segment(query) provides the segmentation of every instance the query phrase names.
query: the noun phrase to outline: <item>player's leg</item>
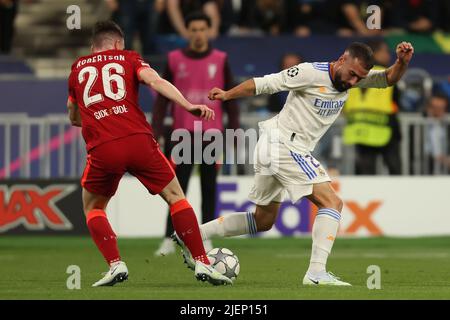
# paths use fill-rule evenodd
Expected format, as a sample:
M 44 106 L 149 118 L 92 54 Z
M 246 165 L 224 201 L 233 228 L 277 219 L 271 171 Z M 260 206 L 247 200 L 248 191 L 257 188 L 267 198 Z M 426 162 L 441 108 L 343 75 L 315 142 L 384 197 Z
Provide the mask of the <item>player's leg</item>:
M 274 169 L 268 164 L 279 162 L 278 158 L 272 159 L 271 156 L 277 153 L 273 152 L 272 147 L 266 134 L 263 134 L 258 141 L 254 154 L 254 167 L 255 171 L 254 184 L 248 198 L 257 205 L 255 212 L 238 212 L 224 215 L 200 226 L 203 241 L 217 236 L 224 237 L 235 236 L 249 234 L 254 234 L 260 231 L 265 231 L 270 229 L 274 223 L 277 215 L 284 191 L 283 186 L 274 175 Z
M 177 234 L 189 249 L 195 260 L 200 260 L 206 263 L 210 263 L 207 259 L 201 238 L 196 216 L 191 206 L 187 200 L 174 171 L 166 157 L 162 154 L 157 143 L 152 136 L 142 135 L 135 135 L 131 146 L 140 152 L 132 154 L 128 168 L 129 172 L 135 176 L 147 189 L 152 194 L 158 194 L 165 200 L 168 205 L 173 226 Z
M 237 212 L 224 215 L 200 226 L 201 234 L 204 241 L 217 237 L 228 237 L 244 235 L 252 235 L 258 232 L 262 232 L 270 230 L 275 222 L 281 203 L 276 201 L 272 201 L 267 205 L 256 205 L 255 212 Z
M 318 212 L 313 225 L 312 236 L 313 242 L 312 247 L 312 251 L 309 268 L 303 280 L 303 284 L 338 285 L 349 285 L 337 279 L 330 273 L 326 272 L 326 265 L 327 259 L 330 253 L 338 230 L 340 219 L 340 214 L 343 205 L 341 200 L 337 195 L 331 186 L 329 177 L 325 170 L 317 160 L 310 154 L 300 154 L 289 150 L 290 160 L 283 158 L 282 166 L 280 166 L 280 180 L 283 184 L 293 202 L 298 202 L 301 198 L 306 197 L 319 208 Z M 286 154 L 282 153 L 282 157 Z
M 119 140 L 103 144 L 95 148 L 89 153 L 87 163 L 81 182 L 83 189 L 82 197 L 83 199 L 83 206 L 89 231 L 94 242 L 110 267 L 109 271 L 105 275 L 102 279 L 96 282 L 93 286 L 113 285 L 127 279 L 128 275 L 128 271 L 126 265 L 121 259 L 117 242 L 117 237 L 112 228 L 108 220 L 105 210 L 110 199 L 115 193 L 124 171 L 123 166 L 127 152 L 117 152 L 117 150 L 126 150 L 126 141 Z
M 318 207 L 318 212 L 313 225 L 312 234 L 312 238 L 313 242 L 309 268 L 303 280 L 303 284 L 320 285 L 350 285 L 347 283 L 340 281 L 330 273 L 326 272 L 326 265 L 328 257 L 331 252 L 338 231 L 343 203 L 337 195 L 329 182 L 314 184 L 312 192 L 307 198 Z
M 190 204 L 186 199 L 184 194 L 173 170 L 170 164 L 161 152 L 158 145 L 152 136 L 142 135 L 135 135 L 133 145 L 139 152 L 131 154 L 128 169 L 131 174 L 135 175 L 151 194 L 158 194 L 168 203 L 174 228 L 179 238 L 188 249 L 195 262 L 195 272 L 197 279 L 205 281 L 206 280 L 213 284 L 230 284 L 233 282 L 209 266 L 210 262 L 206 255 L 200 233 L 198 222 L 195 214 Z
M 116 236 L 107 218 L 105 210 L 110 198 L 100 195 L 92 193 L 83 188 L 82 194 L 84 211 L 86 216 L 87 226 L 94 241 L 97 247 L 104 257 L 109 266 L 116 262 L 121 260 L 117 244 Z
M 216 201 L 217 179 L 217 175 L 218 171 L 215 163 L 211 164 L 203 163 L 200 166 L 201 193 L 202 195 L 201 206 L 202 222 L 203 224 L 214 220 L 215 216 Z M 214 248 L 210 239 L 204 241 L 204 245 L 206 252 L 207 252 Z
M 174 226 L 173 228 L 172 218 L 169 210 L 167 217 L 165 233 L 165 237 L 162 242 L 160 246 L 155 253 L 155 255 L 160 256 L 164 256 L 175 252 L 175 244 L 171 237 L 174 232 Z M 183 191 L 186 192 L 190 178 L 193 166 L 193 164 L 183 164 L 176 165 L 175 172 L 178 180 Z
M 267 205 L 256 205 L 256 209 L 254 214 L 255 218 L 257 232 L 269 231 L 275 223 L 281 204 L 282 203 L 277 201 L 273 201 Z
M 83 204 L 88 226 L 91 236 L 97 247 L 104 257 L 110 268 L 103 278 L 92 285 L 95 286 L 111 286 L 128 278 L 128 270 L 126 264 L 121 259 L 117 243 L 117 238 L 106 216 L 105 209 L 110 199 L 111 198 L 92 193 L 83 188 Z
M 398 140 L 394 140 L 394 138 L 392 138 L 390 142 L 386 146 L 382 148 L 382 153 L 383 159 L 388 169 L 390 175 L 401 175 L 402 171 L 402 167 L 400 149 L 400 141 Z
M 282 199 L 283 191 L 283 187 L 278 180 L 274 176 L 267 174 L 263 174 L 258 170 L 254 178 L 254 184 L 248 198 L 256 204 L 256 210 L 247 212 L 237 212 L 223 215 L 218 218 L 200 226 L 203 241 L 216 237 L 229 237 L 249 234 L 250 235 L 256 234 L 257 232 L 270 230 L 276 219 Z
M 170 214 L 174 228 L 177 234 L 189 249 L 195 260 L 199 260 L 205 263 L 209 263 L 203 246 L 196 216 L 191 206 L 185 197 L 177 178 L 175 176 L 170 183 L 161 191 L 160 196 L 168 203 L 170 210 Z
M 360 145 L 356 145 L 355 152 L 356 150 L 355 173 L 358 175 L 376 175 L 376 163 L 377 153 L 376 148 Z
M 177 240 L 182 247 L 186 246 L 190 254 L 193 258 L 193 262 L 189 262 L 190 257 L 185 257 L 187 263 L 195 262 L 195 275 L 198 280 L 207 281 L 215 285 L 232 284 L 232 280 L 228 278 L 209 266 L 210 262 L 206 255 L 196 216 L 191 206 L 185 197 L 176 177 L 174 177 L 172 181 L 164 188 L 160 194 L 163 199 L 167 202 L 170 208 L 170 212 L 174 228 L 176 232 Z
M 176 166 L 175 171 L 178 181 L 183 192 L 186 193 L 194 165 L 192 164 L 180 164 Z M 166 226 L 165 237 L 168 238 L 173 234 L 174 230 L 172 223 L 171 217 L 170 216 L 170 212 L 168 212 L 168 217 Z

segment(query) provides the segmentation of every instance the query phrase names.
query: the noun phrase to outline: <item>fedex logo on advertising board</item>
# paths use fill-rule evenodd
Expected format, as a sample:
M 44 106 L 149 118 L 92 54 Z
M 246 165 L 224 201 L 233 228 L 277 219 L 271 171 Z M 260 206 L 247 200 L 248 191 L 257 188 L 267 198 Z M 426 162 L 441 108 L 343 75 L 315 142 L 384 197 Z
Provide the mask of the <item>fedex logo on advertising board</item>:
M 304 198 L 295 204 L 291 204 L 290 200 L 284 201 L 281 205 L 279 213 L 273 228 L 283 235 L 288 236 L 301 233 L 310 233 L 317 213 L 317 207 L 312 204 L 308 199 Z M 343 227 L 341 223 L 340 234 L 355 235 L 362 230 L 366 231 L 369 235 L 378 236 L 383 234 L 382 230 L 373 219 L 382 204 L 382 200 L 371 200 L 363 203 L 357 200 L 343 198 L 344 206 L 343 213 L 351 213 L 345 217 L 350 221 Z M 232 212 L 244 212 L 254 210 L 254 203 L 250 201 L 225 200 L 230 199 L 230 195 L 243 191 L 238 190 L 239 184 L 236 182 L 218 182 L 216 205 L 216 217 L 222 213 L 227 212 L 226 214 Z M 286 223 L 285 215 L 296 216 L 293 220 L 297 222 L 293 223 Z M 340 187 L 339 181 L 332 183 L 334 189 L 339 193 Z

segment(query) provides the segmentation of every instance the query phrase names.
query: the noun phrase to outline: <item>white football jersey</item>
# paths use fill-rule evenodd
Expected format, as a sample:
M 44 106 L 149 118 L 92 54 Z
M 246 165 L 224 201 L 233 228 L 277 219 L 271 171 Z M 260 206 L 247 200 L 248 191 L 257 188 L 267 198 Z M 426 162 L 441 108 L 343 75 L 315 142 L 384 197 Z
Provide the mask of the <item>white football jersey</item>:
M 290 91 L 281 112 L 276 116 L 259 124 L 262 129 L 278 129 L 279 139 L 292 150 L 300 152 L 311 152 L 324 134 L 339 115 L 348 97 L 348 91 L 340 92 L 333 87 L 330 72 L 330 64 L 326 62 L 318 62 L 316 63 L 303 63 L 277 73 L 255 78 L 256 94 L 272 94 L 282 91 Z M 384 88 L 388 86 L 384 70 L 377 71 L 371 70 L 366 78 L 357 83 L 356 87 L 367 88 Z

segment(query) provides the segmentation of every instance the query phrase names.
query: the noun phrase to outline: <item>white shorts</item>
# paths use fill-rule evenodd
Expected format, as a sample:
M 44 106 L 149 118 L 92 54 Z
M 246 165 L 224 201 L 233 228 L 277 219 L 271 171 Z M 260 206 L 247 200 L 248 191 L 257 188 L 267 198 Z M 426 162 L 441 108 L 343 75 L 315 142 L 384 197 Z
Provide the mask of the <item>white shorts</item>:
M 254 184 L 248 198 L 257 205 L 267 205 L 271 202 L 282 202 L 285 198 L 286 191 L 293 204 L 305 196 L 312 194 L 314 184 L 331 181 L 326 171 L 318 161 L 309 153 L 297 153 L 290 150 L 286 145 L 282 143 L 276 138 L 270 138 L 267 133 L 263 133 L 260 137 L 256 146 L 254 156 L 254 169 L 255 171 Z

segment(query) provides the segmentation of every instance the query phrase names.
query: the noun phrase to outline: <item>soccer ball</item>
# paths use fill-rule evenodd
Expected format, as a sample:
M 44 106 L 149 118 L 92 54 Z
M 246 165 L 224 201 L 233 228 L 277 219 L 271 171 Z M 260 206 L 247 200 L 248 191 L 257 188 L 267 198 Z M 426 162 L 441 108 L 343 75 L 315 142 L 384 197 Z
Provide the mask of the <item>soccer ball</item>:
M 211 264 L 217 271 L 226 276 L 232 280 L 236 279 L 240 271 L 240 266 L 238 257 L 230 250 L 226 248 L 215 248 L 206 253 L 209 259 Z

